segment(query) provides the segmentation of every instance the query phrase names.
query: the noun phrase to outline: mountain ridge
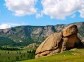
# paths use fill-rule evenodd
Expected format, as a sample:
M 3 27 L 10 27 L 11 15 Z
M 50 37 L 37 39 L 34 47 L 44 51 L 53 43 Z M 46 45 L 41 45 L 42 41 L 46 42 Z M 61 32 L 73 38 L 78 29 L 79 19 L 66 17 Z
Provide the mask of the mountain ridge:
M 29 26 L 31 25 L 24 26 L 20 26 L 14 27 L 7 29 L 0 29 L 0 37 L 4 37 L 9 38 L 15 42 L 17 44 L 14 44 L 14 46 L 17 45 L 23 46 L 33 43 L 39 43 L 43 41 L 46 37 L 55 32 L 58 32 L 62 30 L 65 26 L 69 25 L 71 24 L 56 24 L 58 25 L 54 25 L 40 26 Z M 79 34 L 78 34 L 81 39 L 84 39 L 84 22 L 78 22 L 74 23 L 70 23 L 73 24 L 77 25 L 79 32 Z

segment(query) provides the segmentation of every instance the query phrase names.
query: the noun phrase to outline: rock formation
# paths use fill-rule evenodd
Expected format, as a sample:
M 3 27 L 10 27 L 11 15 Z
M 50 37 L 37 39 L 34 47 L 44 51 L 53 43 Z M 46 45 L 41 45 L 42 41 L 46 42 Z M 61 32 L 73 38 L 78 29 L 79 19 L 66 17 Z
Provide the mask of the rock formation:
M 52 34 L 46 38 L 44 42 L 42 42 L 40 46 L 37 48 L 36 53 L 36 58 L 43 56 L 46 56 L 51 55 L 57 53 L 59 53 L 65 50 L 70 49 L 75 47 L 82 46 L 81 40 L 79 39 L 77 35 L 78 31 L 77 26 L 75 25 L 70 25 L 66 27 L 60 32 Z

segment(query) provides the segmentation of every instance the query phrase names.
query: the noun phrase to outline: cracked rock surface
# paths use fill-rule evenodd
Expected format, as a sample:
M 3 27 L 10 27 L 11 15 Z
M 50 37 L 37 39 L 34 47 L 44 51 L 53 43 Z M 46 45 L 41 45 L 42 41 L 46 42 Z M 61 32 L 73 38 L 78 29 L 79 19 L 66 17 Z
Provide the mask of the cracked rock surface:
M 82 43 L 78 36 L 77 37 L 78 30 L 76 25 L 70 25 L 66 27 L 60 32 L 56 32 L 47 37 L 40 45 L 37 49 L 36 52 L 36 56 L 35 57 L 37 58 L 42 56 L 46 56 L 53 55 L 53 54 L 62 52 L 68 49 L 76 48 L 77 46 L 77 48 L 82 46 Z

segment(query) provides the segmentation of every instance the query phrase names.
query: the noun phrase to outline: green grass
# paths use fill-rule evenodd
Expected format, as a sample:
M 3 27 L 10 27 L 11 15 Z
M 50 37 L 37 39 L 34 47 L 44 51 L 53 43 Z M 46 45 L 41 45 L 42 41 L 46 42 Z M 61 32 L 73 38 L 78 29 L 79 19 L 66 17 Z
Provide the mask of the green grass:
M 21 61 L 22 62 L 84 62 L 84 49 L 71 49 L 73 50 L 63 52 L 63 53 L 56 54 L 52 56 L 41 57 L 41 58 L 29 60 Z
M 13 62 L 17 61 L 26 60 L 34 58 L 34 54 L 35 56 L 34 52 L 33 52 L 26 50 L 13 50 L 15 51 L 7 50 L 0 50 L 0 62 Z

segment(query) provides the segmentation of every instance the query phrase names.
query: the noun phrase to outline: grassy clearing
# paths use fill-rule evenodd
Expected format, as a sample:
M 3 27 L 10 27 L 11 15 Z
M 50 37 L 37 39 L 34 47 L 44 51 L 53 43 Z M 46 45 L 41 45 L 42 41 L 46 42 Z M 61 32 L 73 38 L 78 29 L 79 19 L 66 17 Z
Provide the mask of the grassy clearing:
M 12 51 L 8 50 L 0 50 L 0 62 L 13 62 L 17 61 L 26 60 L 34 58 L 34 54 L 35 56 L 34 52 L 25 50 L 16 50 Z
M 22 62 L 84 62 L 84 49 L 71 49 L 73 50 L 63 52 L 63 53 L 56 54 L 52 56 L 43 57 L 36 59 L 29 60 L 21 61 Z

